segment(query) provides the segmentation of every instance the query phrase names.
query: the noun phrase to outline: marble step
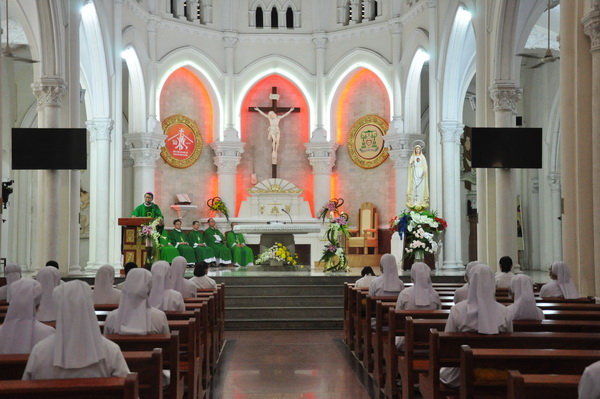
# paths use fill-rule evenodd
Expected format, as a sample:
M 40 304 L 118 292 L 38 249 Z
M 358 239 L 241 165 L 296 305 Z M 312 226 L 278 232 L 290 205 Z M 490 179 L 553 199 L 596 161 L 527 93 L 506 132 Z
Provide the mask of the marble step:
M 283 284 L 279 285 L 252 285 L 238 286 L 226 285 L 226 296 L 291 296 L 314 295 L 332 295 L 343 296 L 343 284 L 339 285 L 292 285 Z
M 226 308 L 233 307 L 246 307 L 250 308 L 257 307 L 267 307 L 275 305 L 289 307 L 320 306 L 336 306 L 342 309 L 343 305 L 343 296 L 337 295 L 309 295 L 305 296 L 301 295 L 297 296 L 250 296 L 244 295 L 240 296 L 226 295 L 225 304 Z
M 339 318 L 340 319 L 308 319 L 304 320 L 290 319 L 279 319 L 275 320 L 271 319 L 246 319 L 230 320 L 226 319 L 225 324 L 225 329 L 228 330 L 341 330 L 343 327 L 343 319 Z
M 318 318 L 335 318 L 343 319 L 343 310 L 342 306 L 329 306 L 331 307 L 319 306 L 290 307 L 280 306 L 272 306 L 268 307 L 225 307 L 225 320 L 255 319 L 263 319 L 272 320 L 285 319 L 304 320 Z

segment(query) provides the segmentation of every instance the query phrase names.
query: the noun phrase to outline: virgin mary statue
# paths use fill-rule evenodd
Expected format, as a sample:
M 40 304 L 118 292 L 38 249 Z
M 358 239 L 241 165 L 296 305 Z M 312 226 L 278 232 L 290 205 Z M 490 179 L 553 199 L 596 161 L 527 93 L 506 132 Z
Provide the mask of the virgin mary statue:
M 422 152 L 422 148 L 420 145 L 416 145 L 410 158 L 408 168 L 408 176 L 407 199 L 406 205 L 410 210 L 420 211 L 429 207 L 428 167 L 426 159 Z

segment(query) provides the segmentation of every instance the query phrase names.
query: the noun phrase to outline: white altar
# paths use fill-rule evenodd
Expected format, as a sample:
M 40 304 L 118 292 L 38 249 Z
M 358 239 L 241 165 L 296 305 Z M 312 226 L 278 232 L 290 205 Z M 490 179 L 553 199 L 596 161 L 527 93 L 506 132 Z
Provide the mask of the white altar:
M 256 224 L 238 225 L 234 226 L 234 232 L 239 233 L 261 234 L 260 239 L 260 253 L 275 244 L 277 242 L 286 246 L 291 253 L 295 253 L 295 234 L 320 233 L 321 227 L 317 224 L 293 224 L 274 223 L 270 224 Z

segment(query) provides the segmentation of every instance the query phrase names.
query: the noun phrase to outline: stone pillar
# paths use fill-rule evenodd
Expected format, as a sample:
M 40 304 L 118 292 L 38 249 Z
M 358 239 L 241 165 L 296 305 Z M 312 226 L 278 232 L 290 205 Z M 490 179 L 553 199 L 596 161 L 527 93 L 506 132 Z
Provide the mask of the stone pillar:
M 591 265 L 596 265 L 594 272 L 594 292 L 583 293 L 583 295 L 588 295 L 593 293 L 597 296 L 600 292 L 600 267 L 597 266 L 600 259 L 600 1 L 597 0 L 592 3 L 592 9 L 581 21 L 584 26 L 584 33 L 590 37 L 591 41 L 591 53 L 592 59 L 591 72 L 592 96 L 591 100 L 592 104 L 591 122 L 592 126 L 592 176 L 594 176 L 592 183 L 593 213 L 593 226 L 594 260 Z
M 90 143 L 90 232 L 89 245 L 90 251 L 86 271 L 96 271 L 101 265 L 109 264 L 109 194 L 110 180 L 108 164 L 109 160 L 111 133 L 113 126 L 113 121 L 109 118 L 95 118 L 86 122 L 87 129 L 90 133 L 89 137 Z
M 401 53 L 402 47 L 402 24 L 399 20 L 395 19 L 390 22 L 390 29 L 392 33 L 392 80 L 393 84 L 392 88 L 393 102 L 391 112 L 392 116 L 389 129 L 387 135 L 399 134 L 397 135 L 404 134 L 404 124 L 402 116 L 402 87 L 401 83 L 402 79 L 402 69 L 400 66 Z M 397 208 L 396 211 L 398 211 L 404 208 Z M 404 202 L 404 195 L 402 198 L 402 202 Z
M 123 152 L 123 157 L 122 161 L 123 167 L 123 215 L 127 217 L 133 208 L 134 210 L 136 205 L 136 200 L 134 197 L 132 189 L 135 183 L 133 175 L 134 160 L 131 156 L 130 149 L 126 147 Z
M 408 177 L 408 165 L 410 157 L 413 151 L 412 141 L 416 140 L 421 135 L 413 135 L 394 133 L 389 133 L 383 137 L 385 145 L 388 150 L 389 155 L 394 164 L 395 178 L 395 198 L 396 198 L 394 214 L 398 214 L 406 208 Z
M 551 219 L 552 235 L 552 259 L 556 260 L 563 259 L 562 246 L 562 237 L 561 230 L 562 232 L 561 211 L 561 177 L 560 173 L 550 173 L 548 176 L 548 181 L 551 192 L 551 213 L 552 221 Z
M 39 252 L 41 259 L 44 263 L 51 259 L 57 260 L 60 264 L 66 264 L 66 257 L 60 254 L 60 210 L 61 206 L 60 201 L 61 176 L 66 173 L 56 170 L 40 171 L 42 185 L 39 188 L 38 198 L 41 206 L 40 213 L 42 221 L 41 231 L 45 232 L 41 242 Z M 37 99 L 38 121 L 38 128 L 60 128 L 62 105 L 61 99 L 68 87 L 64 79 L 56 77 L 43 77 L 32 85 L 33 92 Z
M 324 116 L 326 112 L 325 101 L 325 59 L 327 44 L 327 37 L 322 33 L 318 33 L 313 38 L 313 43 L 315 47 L 316 71 L 316 84 L 315 103 L 316 127 L 312 132 L 311 137 L 318 141 L 322 142 L 323 138 L 327 139 L 328 133 L 324 126 Z M 317 202 L 314 206 L 320 206 Z M 334 156 L 333 163 L 335 163 L 335 154 Z
M 241 160 L 241 156 L 244 151 L 245 143 L 238 140 L 224 141 L 216 141 L 210 144 L 216 155 L 213 159 L 214 163 L 217 167 L 218 181 L 218 195 L 224 202 L 228 209 L 232 210 L 230 217 L 238 216 L 235 212 L 237 203 L 236 189 L 237 185 L 236 183 L 237 167 Z
M 516 183 L 515 172 L 508 169 L 498 169 L 496 172 L 496 223 L 497 249 L 494 261 L 496 261 L 503 256 L 509 256 L 514 260 L 518 259 L 517 242 L 516 203 Z M 522 91 L 513 81 L 496 81 L 489 89 L 490 96 L 494 102 L 495 122 L 495 127 L 514 127 L 514 114 L 516 111 L 516 104 L 521 98 Z
M 448 225 L 444 237 L 444 254 L 443 269 L 449 269 L 463 267 L 463 263 L 461 259 L 461 231 L 460 184 L 460 139 L 464 130 L 464 125 L 458 121 L 444 120 L 437 125 L 442 138 L 443 168 L 443 193 L 444 213 L 443 217 L 447 220 Z
M 313 135 L 311 142 L 305 144 L 309 162 L 313 169 L 314 181 L 313 179 L 314 203 L 315 212 L 328 202 L 332 197 L 331 175 L 336 159 L 336 151 L 339 146 L 337 143 L 327 141 L 321 136 Z
M 239 132 L 234 128 L 235 116 L 236 114 L 234 109 L 235 87 L 235 76 L 234 63 L 235 47 L 238 41 L 237 34 L 233 32 L 226 32 L 224 37 L 225 57 L 225 66 L 226 72 L 225 81 L 224 106 L 225 108 L 223 113 L 225 123 L 224 134 L 223 136 L 226 141 L 240 141 Z M 239 160 L 235 167 L 236 170 Z
M 156 162 L 160 156 L 161 148 L 164 144 L 166 135 L 154 133 L 133 133 L 124 135 L 125 141 L 125 145 L 129 147 L 130 156 L 134 161 L 134 184 L 133 197 L 134 201 L 140 201 L 146 192 L 154 192 Z

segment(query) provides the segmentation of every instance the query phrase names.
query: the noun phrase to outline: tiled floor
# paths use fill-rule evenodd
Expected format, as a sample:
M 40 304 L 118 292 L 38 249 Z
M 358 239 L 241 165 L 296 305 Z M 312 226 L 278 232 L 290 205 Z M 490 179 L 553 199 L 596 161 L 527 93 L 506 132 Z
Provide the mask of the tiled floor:
M 370 377 L 342 342 L 342 331 L 313 331 L 229 331 L 225 333 L 226 344 L 221 356 L 212 384 L 212 389 L 204 396 L 209 399 L 361 399 L 380 398 Z

